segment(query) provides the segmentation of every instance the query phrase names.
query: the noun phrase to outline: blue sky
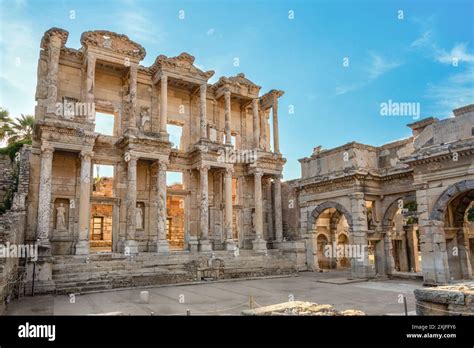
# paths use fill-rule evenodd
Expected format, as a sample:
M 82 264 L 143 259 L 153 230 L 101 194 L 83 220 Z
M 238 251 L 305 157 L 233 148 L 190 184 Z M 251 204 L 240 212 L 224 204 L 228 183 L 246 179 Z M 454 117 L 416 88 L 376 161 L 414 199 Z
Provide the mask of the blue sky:
M 352 140 L 377 145 L 409 136 L 411 132 L 405 125 L 414 121 L 412 116 L 382 117 L 379 104 L 389 101 L 420 103 L 421 117 L 434 116 L 441 118 L 449 117 L 453 108 L 474 102 L 474 2 L 465 0 L 428 1 L 396 0 L 258 1 L 88 1 L 10 1 L 0 0 L 0 105 L 8 109 L 12 115 L 33 114 L 37 64 L 40 39 L 47 29 L 56 25 L 69 31 L 68 47 L 80 48 L 80 33 L 89 30 L 105 29 L 125 34 L 145 47 L 148 53 L 142 64 L 151 65 L 158 54 L 173 56 L 185 51 L 195 56 L 197 65 L 204 69 L 217 71 L 212 83 L 220 76 L 229 76 L 241 72 L 262 87 L 262 94 L 272 88 L 284 90 L 285 94 L 280 100 L 279 116 L 281 150 L 288 161 L 284 173 L 285 180 L 300 176 L 298 159 L 311 154 L 312 148 L 318 145 L 328 148 L 344 144 Z M 234 58 L 239 58 L 240 67 L 234 66 Z M 349 58 L 349 66 L 343 66 L 344 58 Z M 184 10 L 184 20 L 178 17 Z M 457 67 L 453 63 L 453 58 L 457 59 Z

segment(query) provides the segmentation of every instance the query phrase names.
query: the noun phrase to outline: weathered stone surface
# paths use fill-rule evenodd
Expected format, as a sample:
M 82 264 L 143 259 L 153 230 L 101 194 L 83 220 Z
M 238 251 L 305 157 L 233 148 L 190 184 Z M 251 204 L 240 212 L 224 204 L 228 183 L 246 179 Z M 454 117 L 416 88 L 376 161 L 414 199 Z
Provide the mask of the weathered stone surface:
M 299 301 L 292 301 L 284 303 L 261 307 L 256 309 L 244 310 L 241 314 L 251 316 L 275 315 L 284 316 L 288 315 L 293 316 L 355 316 L 366 315 L 362 311 L 356 310 L 352 310 L 336 311 L 331 305 L 325 304 L 321 304 Z
M 474 304 L 473 300 L 474 296 L 474 282 L 466 282 L 448 286 L 443 286 L 432 288 L 416 289 L 414 292 L 417 303 L 417 315 L 474 315 Z

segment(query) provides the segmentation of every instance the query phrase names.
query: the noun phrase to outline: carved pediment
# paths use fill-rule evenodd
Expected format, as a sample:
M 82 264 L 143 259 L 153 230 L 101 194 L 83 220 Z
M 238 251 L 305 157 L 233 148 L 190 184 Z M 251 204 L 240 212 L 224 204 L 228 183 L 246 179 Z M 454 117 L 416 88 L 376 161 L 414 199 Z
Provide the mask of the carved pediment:
M 215 88 L 218 88 L 225 85 L 229 85 L 237 87 L 244 87 L 254 89 L 260 89 L 261 87 L 257 85 L 247 78 L 246 79 L 245 74 L 241 73 L 240 73 L 235 76 L 227 77 L 221 77 L 217 83 L 215 84 Z
M 64 47 L 66 43 L 69 33 L 69 32 L 63 29 L 54 27 L 46 31 L 42 38 L 40 47 L 43 49 L 47 49 L 50 41 L 53 36 L 59 37 L 61 41 L 61 47 Z
M 112 51 L 122 55 L 124 55 L 141 60 L 145 57 L 146 53 L 145 49 L 139 44 L 129 39 L 128 36 L 104 30 L 99 30 L 93 31 L 84 32 L 81 36 L 81 44 L 85 47 L 90 46 Z
M 188 73 L 192 75 L 196 75 L 207 80 L 214 75 L 214 71 L 210 70 L 205 72 L 201 70 L 194 65 L 195 57 L 187 53 L 183 52 L 179 56 L 173 57 L 168 57 L 164 55 L 159 55 L 156 59 L 154 63 L 150 68 L 151 72 L 154 73 L 159 70 L 176 70 Z

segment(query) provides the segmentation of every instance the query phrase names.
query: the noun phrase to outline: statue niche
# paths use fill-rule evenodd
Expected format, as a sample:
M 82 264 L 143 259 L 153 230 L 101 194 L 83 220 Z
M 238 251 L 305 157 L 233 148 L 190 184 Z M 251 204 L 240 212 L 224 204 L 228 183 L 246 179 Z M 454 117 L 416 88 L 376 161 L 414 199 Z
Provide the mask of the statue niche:
M 59 199 L 59 198 L 55 200 L 54 207 L 55 207 L 54 212 L 54 229 L 59 232 L 64 232 L 68 230 L 69 208 L 69 200 L 65 199 Z
M 136 212 L 136 229 L 139 230 L 143 230 L 144 228 L 144 207 L 143 203 L 137 203 Z

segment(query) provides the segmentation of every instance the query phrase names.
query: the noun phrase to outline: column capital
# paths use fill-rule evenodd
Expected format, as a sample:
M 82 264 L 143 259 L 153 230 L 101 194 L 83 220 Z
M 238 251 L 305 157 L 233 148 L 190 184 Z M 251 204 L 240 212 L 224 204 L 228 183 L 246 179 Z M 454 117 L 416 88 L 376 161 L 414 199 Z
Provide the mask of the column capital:
M 159 171 L 166 171 L 167 169 L 168 163 L 164 161 L 159 160 L 158 162 L 157 160 L 157 163 Z
M 208 164 L 201 164 L 198 168 L 200 172 L 200 173 L 205 172 L 207 173 L 209 171 L 210 167 L 210 165 Z
M 124 158 L 125 162 L 129 165 L 136 166 L 138 160 L 138 156 L 135 155 L 130 152 L 126 152 L 125 154 L 124 152 Z
M 51 144 L 47 143 L 43 143 L 41 146 L 42 157 L 43 156 L 52 156 L 55 149 L 54 148 Z
M 80 156 L 83 161 L 91 161 L 92 157 L 93 157 L 94 153 L 95 152 L 87 150 L 83 150 L 80 152 Z
M 264 174 L 263 171 L 259 170 L 258 170 L 254 172 L 254 176 L 260 179 L 262 178 Z
M 224 176 L 232 176 L 232 174 L 234 171 L 235 170 L 231 167 L 226 167 L 225 170 L 224 174 L 226 175 Z
M 364 193 L 360 192 L 356 192 L 356 193 L 349 194 L 349 198 L 352 199 L 357 199 L 355 200 L 364 199 Z

